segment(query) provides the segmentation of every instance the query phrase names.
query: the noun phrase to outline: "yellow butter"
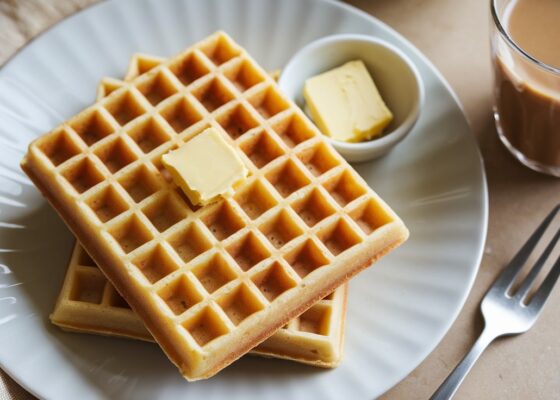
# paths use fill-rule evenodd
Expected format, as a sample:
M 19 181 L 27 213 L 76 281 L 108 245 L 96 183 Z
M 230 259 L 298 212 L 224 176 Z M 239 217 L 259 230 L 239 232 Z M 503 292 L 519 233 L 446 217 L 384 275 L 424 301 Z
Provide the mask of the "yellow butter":
M 184 192 L 194 205 L 205 205 L 215 200 L 220 196 L 232 195 L 236 186 L 247 177 L 248 171 L 234 148 L 230 146 L 218 131 L 213 128 L 209 128 L 187 142 L 177 149 L 162 156 L 162 162 L 171 175 L 174 181 Z
M 380 135 L 385 127 L 392 121 L 393 116 L 381 97 L 372 78 L 361 60 L 356 60 L 306 80 L 304 88 L 304 98 L 311 117 L 323 133 L 338 141 L 351 142 L 357 142 L 370 139 Z

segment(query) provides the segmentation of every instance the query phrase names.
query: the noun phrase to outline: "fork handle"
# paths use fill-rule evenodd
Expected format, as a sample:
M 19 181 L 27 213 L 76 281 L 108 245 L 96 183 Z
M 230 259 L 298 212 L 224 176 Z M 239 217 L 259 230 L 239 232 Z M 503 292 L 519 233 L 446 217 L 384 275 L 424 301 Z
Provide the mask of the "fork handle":
M 459 363 L 436 391 L 435 391 L 430 400 L 444 400 L 451 399 L 475 363 L 486 348 L 498 335 L 486 327 L 485 328 L 470 350 Z

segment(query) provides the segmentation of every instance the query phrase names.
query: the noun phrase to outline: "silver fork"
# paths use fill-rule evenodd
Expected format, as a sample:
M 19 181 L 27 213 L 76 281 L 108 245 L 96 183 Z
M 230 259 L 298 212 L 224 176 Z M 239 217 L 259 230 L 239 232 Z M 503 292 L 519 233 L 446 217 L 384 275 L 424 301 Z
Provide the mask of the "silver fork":
M 527 305 L 525 300 L 535 279 L 553 250 L 560 237 L 560 228 L 556 233 L 515 293 L 511 294 L 509 292 L 517 276 L 553 219 L 559 211 L 560 205 L 557 205 L 549 214 L 531 236 L 496 280 L 483 299 L 481 305 L 481 309 L 485 324 L 483 331 L 471 349 L 432 396 L 430 400 L 437 400 L 450 399 L 454 394 L 479 357 L 492 341 L 501 336 L 514 335 L 526 332 L 532 327 L 539 315 L 560 274 L 560 256 L 556 261 L 541 285 Z

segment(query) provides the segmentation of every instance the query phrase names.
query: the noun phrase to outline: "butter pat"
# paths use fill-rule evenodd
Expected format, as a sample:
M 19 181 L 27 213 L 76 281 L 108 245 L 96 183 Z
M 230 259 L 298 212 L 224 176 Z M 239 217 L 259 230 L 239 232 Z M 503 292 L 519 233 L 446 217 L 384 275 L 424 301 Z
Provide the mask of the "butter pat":
M 177 149 L 162 156 L 162 162 L 171 175 L 175 183 L 179 186 L 194 205 L 205 205 L 215 200 L 220 196 L 232 195 L 235 187 L 247 177 L 248 171 L 234 148 L 230 146 L 218 131 L 213 128 L 209 128 L 187 142 Z
M 393 116 L 381 97 L 372 78 L 361 60 L 356 60 L 311 78 L 305 82 L 304 93 L 307 108 L 313 120 L 324 134 L 336 140 L 346 142 L 357 142 L 370 139 L 380 135 L 385 127 L 392 121 Z

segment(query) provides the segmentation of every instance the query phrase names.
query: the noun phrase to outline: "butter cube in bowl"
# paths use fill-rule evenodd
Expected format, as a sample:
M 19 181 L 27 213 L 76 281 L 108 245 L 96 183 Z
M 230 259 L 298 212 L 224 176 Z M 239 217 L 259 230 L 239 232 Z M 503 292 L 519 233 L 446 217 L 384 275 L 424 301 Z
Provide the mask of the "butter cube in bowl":
M 330 140 L 333 145 L 348 161 L 357 162 L 375 159 L 385 154 L 405 137 L 413 128 L 419 116 L 423 104 L 424 90 L 420 76 L 411 60 L 401 51 L 389 43 L 370 36 L 351 34 L 340 34 L 326 37 L 310 43 L 293 56 L 282 73 L 279 83 L 285 94 L 299 105 Z

